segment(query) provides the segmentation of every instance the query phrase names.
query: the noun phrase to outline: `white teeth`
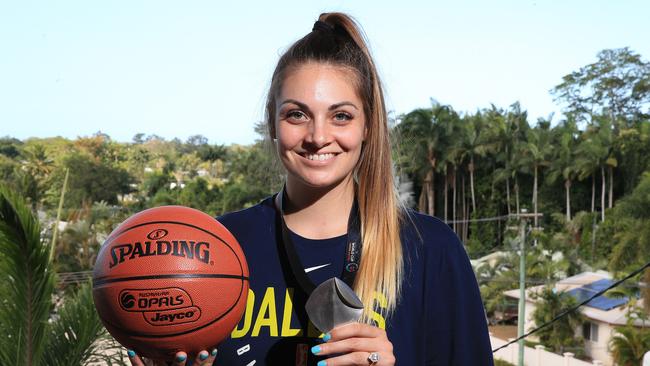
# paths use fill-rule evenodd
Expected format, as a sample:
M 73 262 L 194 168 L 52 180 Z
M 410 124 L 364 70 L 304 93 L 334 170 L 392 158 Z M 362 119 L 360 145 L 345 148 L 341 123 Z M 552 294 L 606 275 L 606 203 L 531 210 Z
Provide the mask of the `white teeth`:
M 322 161 L 327 160 L 335 156 L 331 153 L 327 153 L 325 154 L 310 154 L 306 155 L 307 159 L 312 160 Z

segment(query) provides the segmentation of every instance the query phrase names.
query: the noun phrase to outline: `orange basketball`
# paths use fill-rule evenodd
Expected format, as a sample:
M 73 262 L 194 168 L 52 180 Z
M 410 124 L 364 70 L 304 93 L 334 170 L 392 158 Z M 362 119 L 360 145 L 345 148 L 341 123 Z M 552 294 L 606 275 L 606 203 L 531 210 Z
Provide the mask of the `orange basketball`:
M 231 233 L 213 217 L 194 209 L 180 206 L 165 206 L 146 210 L 131 216 L 112 232 L 99 251 L 93 274 L 93 297 L 99 315 L 107 330 L 124 346 L 143 356 L 155 359 L 172 359 L 178 350 L 193 354 L 205 349 L 209 351 L 229 335 L 240 319 L 245 309 L 249 285 L 248 279 L 249 273 L 244 255 L 238 243 Z

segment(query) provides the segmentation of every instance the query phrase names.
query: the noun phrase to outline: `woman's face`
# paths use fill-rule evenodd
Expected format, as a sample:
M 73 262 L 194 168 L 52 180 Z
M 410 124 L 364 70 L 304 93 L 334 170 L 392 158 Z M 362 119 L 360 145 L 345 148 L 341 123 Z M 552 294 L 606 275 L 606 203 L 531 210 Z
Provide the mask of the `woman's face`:
M 275 129 L 278 152 L 291 180 L 295 179 L 311 187 L 331 187 L 351 176 L 360 156 L 366 128 L 362 101 L 357 94 L 353 81 L 355 76 L 352 72 L 340 67 L 316 63 L 309 63 L 291 70 L 285 79 L 276 101 Z

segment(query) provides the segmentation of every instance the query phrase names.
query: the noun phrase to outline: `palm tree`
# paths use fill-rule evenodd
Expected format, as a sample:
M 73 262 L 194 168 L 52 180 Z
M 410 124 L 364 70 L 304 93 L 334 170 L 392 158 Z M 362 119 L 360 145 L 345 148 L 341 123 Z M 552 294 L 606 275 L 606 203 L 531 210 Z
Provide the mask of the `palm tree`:
M 474 115 L 463 118 L 462 125 L 464 132 L 462 135 L 464 137 L 462 153 L 464 158 L 470 157 L 467 165 L 470 178 L 470 185 L 472 208 L 472 212 L 476 212 L 476 203 L 474 183 L 475 161 L 475 157 L 483 157 L 489 152 L 495 150 L 495 143 L 491 138 L 489 131 L 489 125 L 487 125 L 486 120 L 480 111 Z
M 511 214 L 511 201 L 510 180 L 514 182 L 515 205 L 517 213 L 520 212 L 519 201 L 519 196 L 518 173 L 520 169 L 520 164 L 519 157 L 516 152 L 517 148 L 522 142 L 526 140 L 526 133 L 530 128 L 527 121 L 527 112 L 521 110 L 519 103 L 514 103 L 510 108 L 505 115 L 494 107 L 488 112 L 488 119 L 495 130 L 493 138 L 496 142 L 496 151 L 498 151 L 496 157 L 497 163 L 503 166 L 496 169 L 494 175 L 495 183 L 499 183 L 505 181 L 507 200 L 507 213 Z
M 523 166 L 529 169 L 532 167 L 534 177 L 533 186 L 533 197 L 532 202 L 534 209 L 534 226 L 538 227 L 538 178 L 540 168 L 545 167 L 550 165 L 550 157 L 554 147 L 551 142 L 552 135 L 550 128 L 550 119 L 546 120 L 540 119 L 536 128 L 529 130 L 526 135 L 528 140 L 520 145 L 521 158 L 520 161 Z
M 566 203 L 566 221 L 571 222 L 571 186 L 578 173 L 578 169 L 575 162 L 575 152 L 577 145 L 579 131 L 576 124 L 575 120 L 569 118 L 554 129 L 555 135 L 554 141 L 555 153 L 552 159 L 551 168 L 547 180 L 548 183 L 553 183 L 561 176 L 564 180 L 565 193 Z
M 650 331 L 647 329 L 639 329 L 632 326 L 615 327 L 615 334 L 610 340 L 609 345 L 611 354 L 616 364 L 622 366 L 633 366 L 640 365 L 644 355 L 650 347 Z
M 441 131 L 440 141 L 444 141 L 444 146 L 442 149 L 442 159 L 447 178 L 445 182 L 445 219 L 446 221 L 448 210 L 448 182 L 451 182 L 452 187 L 452 220 L 454 220 L 453 228 L 458 233 L 456 221 L 457 216 L 456 209 L 458 170 L 462 160 L 462 132 L 460 118 L 456 112 L 450 106 L 438 106 L 434 111 L 434 123 L 438 124 Z
M 579 312 L 571 312 L 548 327 L 543 329 L 538 332 L 538 336 L 542 344 L 552 349 L 557 352 L 563 353 L 567 347 L 574 347 L 582 345 L 582 340 L 575 337 L 575 330 L 584 323 L 584 316 Z M 547 323 L 553 319 L 563 311 L 575 305 L 576 301 L 573 297 L 563 292 L 556 292 L 549 286 L 533 296 L 537 302 L 535 310 L 532 314 L 532 318 L 537 326 Z
M 419 210 L 433 216 L 435 213 L 435 176 L 440 150 L 440 137 L 441 132 L 438 126 L 433 120 L 433 115 L 435 108 L 441 108 L 435 105 L 433 109 L 417 109 L 405 115 L 397 127 L 397 131 L 401 144 L 398 146 L 402 153 L 402 158 L 400 161 L 407 171 L 415 175 L 424 176 L 423 182 L 424 182 L 418 202 Z
M 97 358 L 98 345 L 97 340 L 105 334 L 104 329 L 94 309 L 91 292 L 91 287 L 87 284 L 79 288 L 73 296 L 64 301 L 63 307 L 56 308 L 52 300 L 55 290 L 56 276 L 51 255 L 51 246 L 42 238 L 40 225 L 24 200 L 0 185 L 0 269 L 1 277 L 8 280 L 0 282 L 0 294 L 4 304 L 0 308 L 0 358 L 1 365 L 25 365 L 29 366 L 44 365 L 78 365 L 85 364 Z
M 579 178 L 581 180 L 590 175 L 592 176 L 592 213 L 595 209 L 595 177 L 596 171 L 600 170 L 601 176 L 601 221 L 605 221 L 605 205 L 606 177 L 605 168 L 607 167 L 610 174 L 610 185 L 613 186 L 613 169 L 618 163 L 613 151 L 614 139 L 611 123 L 607 118 L 594 117 L 594 121 L 583 134 L 584 138 L 577 148 L 577 162 L 580 172 Z M 613 201 L 613 192 L 610 188 L 610 201 Z

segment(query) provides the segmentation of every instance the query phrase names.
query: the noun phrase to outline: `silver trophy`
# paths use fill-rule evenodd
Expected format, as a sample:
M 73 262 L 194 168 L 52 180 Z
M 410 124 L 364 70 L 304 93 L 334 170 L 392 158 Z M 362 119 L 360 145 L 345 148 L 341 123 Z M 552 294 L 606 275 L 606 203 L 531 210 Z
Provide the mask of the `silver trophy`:
M 311 321 L 321 332 L 326 333 L 335 327 L 339 325 L 358 321 L 363 313 L 363 304 L 351 288 L 344 282 L 337 278 L 332 278 L 320 284 L 312 293 L 308 299 L 305 306 L 308 315 Z

